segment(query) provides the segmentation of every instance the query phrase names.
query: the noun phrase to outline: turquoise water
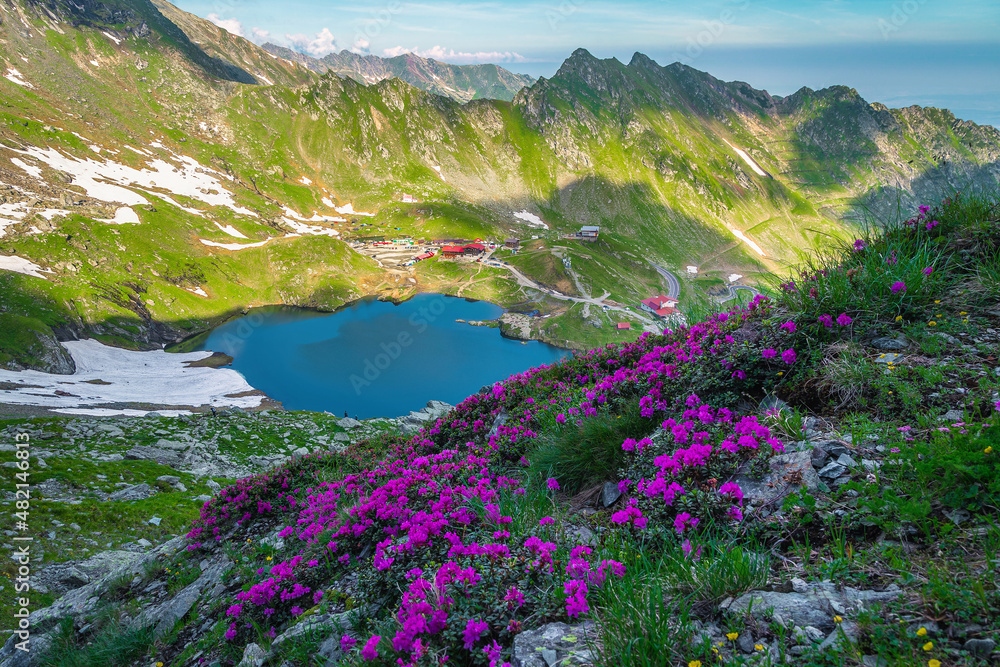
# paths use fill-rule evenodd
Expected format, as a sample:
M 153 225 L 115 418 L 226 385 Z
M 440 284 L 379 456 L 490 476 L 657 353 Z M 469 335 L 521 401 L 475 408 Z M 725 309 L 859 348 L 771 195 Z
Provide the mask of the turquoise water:
M 478 320 L 497 318 L 504 310 L 492 303 L 423 293 L 399 305 L 367 298 L 333 314 L 288 308 L 255 310 L 212 331 L 199 349 L 223 352 L 234 357 L 233 366 L 248 382 L 291 410 L 327 411 L 362 418 L 399 416 L 421 408 L 432 398 L 454 404 L 489 384 L 535 366 L 553 363 L 570 353 L 536 341 L 525 343 L 503 338 L 497 329 L 458 323 L 455 319 Z

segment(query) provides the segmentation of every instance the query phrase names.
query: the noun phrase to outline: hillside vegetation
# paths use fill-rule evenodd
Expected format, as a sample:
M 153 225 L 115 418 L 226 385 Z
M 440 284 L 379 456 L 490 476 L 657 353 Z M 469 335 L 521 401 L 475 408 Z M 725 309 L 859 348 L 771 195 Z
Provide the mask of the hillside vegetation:
M 4 103 L 0 119 L 0 272 L 0 311 L 45 325 L 27 336 L 94 337 L 121 345 L 152 347 L 186 338 L 254 305 L 289 304 L 331 310 L 367 294 L 401 299 L 424 290 L 467 295 L 556 315 L 559 326 L 533 325 L 532 335 L 574 345 L 621 340 L 605 318 L 518 284 L 508 272 L 439 262 L 409 267 L 381 266 L 352 250 L 344 240 L 359 237 L 538 239 L 541 256 L 524 263 L 542 281 L 562 257 L 573 257 L 572 284 L 579 289 L 630 306 L 667 288 L 653 262 L 682 276 L 682 300 L 697 303 L 734 274 L 742 284 L 759 284 L 818 251 L 854 237 L 864 213 L 911 207 L 959 188 L 996 187 L 1000 133 L 933 108 L 888 109 L 843 86 L 778 98 L 740 82 L 725 82 L 678 63 L 664 67 L 637 53 L 628 64 L 595 58 L 581 48 L 554 75 L 523 88 L 509 101 L 481 98 L 462 104 L 390 77 L 368 86 L 328 71 L 321 76 L 160 0 L 16 1 L 0 5 L 0 90 Z M 599 241 L 585 244 L 571 235 L 588 223 L 603 228 Z M 537 214 L 549 228 L 528 227 L 515 213 Z M 2 350 L 21 365 L 31 363 L 22 346 Z
M 604 665 L 994 665 L 1000 595 L 998 506 L 1000 502 L 1000 365 L 997 361 L 1000 323 L 1000 197 L 957 193 L 903 221 L 882 224 L 782 280 L 774 294 L 670 332 L 595 349 L 556 365 L 529 370 L 476 394 L 413 436 L 377 435 L 332 452 L 327 448 L 227 486 L 206 503 L 188 534 L 147 557 L 146 570 L 91 585 L 85 611 L 58 604 L 32 617 L 51 643 L 46 664 L 272 664 L 541 665 L 541 657 Z

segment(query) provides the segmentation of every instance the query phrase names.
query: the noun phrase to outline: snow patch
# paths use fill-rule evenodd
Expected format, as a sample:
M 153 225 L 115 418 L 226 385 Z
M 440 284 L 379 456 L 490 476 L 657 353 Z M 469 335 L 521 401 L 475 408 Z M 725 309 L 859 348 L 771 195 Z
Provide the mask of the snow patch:
M 324 197 L 320 200 L 324 205 L 330 208 L 335 208 L 335 205 L 333 201 L 328 197 Z
M 375 214 L 373 213 L 358 211 L 355 210 L 350 202 L 340 207 L 334 207 L 334 210 L 343 215 L 352 215 L 361 216 L 374 217 Z
M 733 149 L 754 172 L 761 176 L 769 176 L 769 174 L 760 167 L 746 152 L 725 140 L 724 142 Z
M 140 224 L 141 222 L 136 212 L 131 207 L 122 207 L 117 209 L 113 219 L 103 219 L 99 221 L 117 225 L 126 224 Z
M 340 232 L 336 229 L 313 226 L 291 220 L 288 218 L 282 218 L 282 221 L 299 235 L 326 236 L 334 237 L 339 236 Z
M 19 158 L 11 158 L 11 163 L 20 168 L 35 178 L 40 178 L 42 173 L 41 168 L 27 164 Z
M 202 287 L 198 287 L 196 288 L 184 288 L 185 290 L 202 297 L 208 297 L 208 295 Z
M 549 227 L 540 217 L 525 210 L 514 213 L 514 217 L 521 220 L 533 228 L 544 229 L 549 229 Z
M 312 184 L 313 182 L 308 177 L 304 176 L 300 177 L 300 182 L 304 185 L 308 186 Z
M 261 74 L 256 75 L 262 80 L 269 86 L 273 86 L 274 84 L 272 81 L 265 76 Z
M 741 274 L 732 274 L 728 276 L 728 279 L 730 283 L 734 283 L 743 277 Z
M 685 267 L 688 274 L 696 275 L 698 272 L 698 267 L 693 265 L 689 265 Z
M 200 242 L 206 246 L 222 248 L 227 250 L 236 251 L 253 248 L 262 247 L 274 238 L 270 238 L 265 241 L 247 244 L 228 243 L 220 243 L 204 239 L 199 239 Z
M 213 223 L 222 231 L 227 234 L 235 238 L 248 239 L 248 237 L 241 233 L 236 228 L 231 225 L 224 226 L 217 222 Z
M 111 40 L 117 45 L 121 44 L 121 40 L 117 37 L 105 31 L 101 31 L 102 33 L 103 34 Z
M 95 67 L 99 67 L 100 66 L 98 61 L 96 60 L 90 60 L 89 63 Z
M 0 269 L 16 272 L 25 275 L 45 279 L 42 273 L 52 273 L 52 271 L 43 269 L 29 260 L 16 255 L 6 256 L 0 255 Z
M 726 224 L 727 229 L 733 233 L 738 238 L 749 246 L 762 257 L 766 257 L 765 253 L 758 244 L 750 239 L 742 232 Z
M 140 417 L 144 417 L 154 412 L 129 409 L 118 410 L 103 408 L 65 408 L 63 409 L 54 409 L 53 412 L 70 415 L 103 417 L 110 416 Z M 174 417 L 192 414 L 190 410 L 156 410 L 155 414 L 166 417 Z
M 34 86 L 29 82 L 23 79 L 23 75 L 16 69 L 12 67 L 8 67 L 5 78 L 14 83 L 20 86 L 30 88 L 34 88 Z
M 75 361 L 77 372 L 70 376 L 49 374 L 37 371 L 0 371 L 0 382 L 40 386 L 44 388 L 19 388 L 0 390 L 0 403 L 44 406 L 62 410 L 88 408 L 115 403 L 144 403 L 179 406 L 231 406 L 250 408 L 260 406 L 262 396 L 226 397 L 254 390 L 243 377 L 232 369 L 188 368 L 184 364 L 203 359 L 212 353 L 206 352 L 170 354 L 162 350 L 140 352 L 108 347 L 92 339 L 63 343 Z M 61 396 L 54 394 L 57 389 L 74 396 Z M 96 379 L 110 384 L 89 384 Z

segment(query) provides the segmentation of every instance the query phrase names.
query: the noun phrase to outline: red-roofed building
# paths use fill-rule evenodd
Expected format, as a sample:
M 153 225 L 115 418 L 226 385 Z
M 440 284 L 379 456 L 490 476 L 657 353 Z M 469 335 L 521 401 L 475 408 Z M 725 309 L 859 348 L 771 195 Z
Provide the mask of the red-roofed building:
M 433 257 L 435 253 L 431 252 L 426 252 L 424 253 L 419 255 L 414 258 L 418 261 L 429 259 Z
M 631 324 L 627 322 L 621 322 L 617 324 L 617 329 L 621 331 L 624 331 L 631 330 Z
M 465 246 L 447 245 L 442 247 L 441 251 L 444 257 L 454 257 L 463 254 Z
M 678 314 L 676 307 L 677 301 L 669 297 L 662 295 L 642 300 L 641 305 L 642 309 L 655 315 L 660 318 L 666 318 Z
M 479 254 L 485 251 L 485 246 L 481 243 L 476 242 L 468 244 L 463 249 L 465 254 Z

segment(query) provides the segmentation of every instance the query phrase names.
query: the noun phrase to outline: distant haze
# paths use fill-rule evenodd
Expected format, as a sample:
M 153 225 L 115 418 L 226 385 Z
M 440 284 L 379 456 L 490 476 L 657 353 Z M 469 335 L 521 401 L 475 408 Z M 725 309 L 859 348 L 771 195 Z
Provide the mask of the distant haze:
M 788 0 L 708 0 L 696 3 L 673 0 L 500 0 L 491 3 L 383 1 L 353 4 L 312 0 L 218 2 L 214 0 L 178 0 L 177 5 L 258 43 L 271 41 L 317 57 L 342 49 L 388 57 L 406 52 L 457 64 L 492 62 L 531 76 L 551 76 L 576 47 L 584 47 L 599 57 L 616 57 L 626 62 L 636 50 L 665 65 L 678 60 L 726 80 L 742 80 L 777 95 L 790 94 L 803 85 L 815 88 L 838 84 L 854 87 L 867 99 L 892 106 L 925 105 L 949 108 L 961 118 L 1000 126 L 1000 4 L 992 0 L 845 0 L 805 3 Z

